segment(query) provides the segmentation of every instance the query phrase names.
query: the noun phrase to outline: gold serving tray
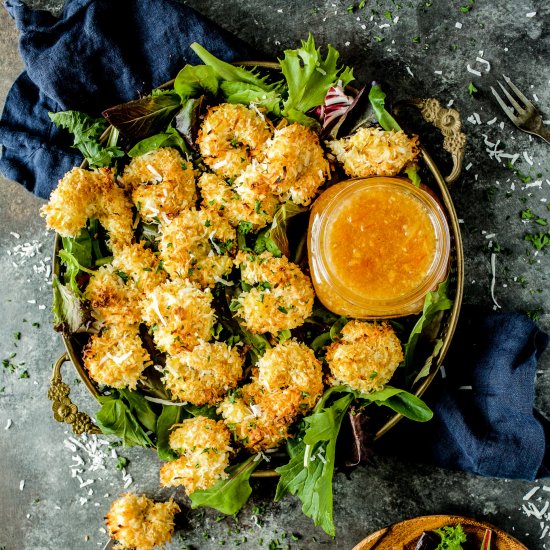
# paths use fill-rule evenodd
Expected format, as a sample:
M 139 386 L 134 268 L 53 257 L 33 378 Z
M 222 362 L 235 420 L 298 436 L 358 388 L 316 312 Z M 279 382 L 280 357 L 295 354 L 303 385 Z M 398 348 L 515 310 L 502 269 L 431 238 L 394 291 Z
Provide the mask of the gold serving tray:
M 453 170 L 449 176 L 444 177 L 425 148 L 421 146 L 421 158 L 432 177 L 430 188 L 436 193 L 447 216 L 451 238 L 450 271 L 450 294 L 454 301 L 451 309 L 443 313 L 436 337 L 441 339 L 443 343 L 437 359 L 432 363 L 429 375 L 422 380 L 420 384 L 409 390 L 420 397 L 429 386 L 436 375 L 450 346 L 457 324 L 462 301 L 464 280 L 464 260 L 461 234 L 457 216 L 448 187 L 460 174 L 464 152 L 465 137 L 460 130 L 460 116 L 456 110 L 443 108 L 435 98 L 427 100 L 413 100 L 406 102 L 419 108 L 424 119 L 431 123 L 443 133 L 445 140 L 443 146 L 453 157 Z M 97 399 L 100 393 L 83 366 L 80 347 L 73 336 L 61 335 L 66 351 L 58 359 L 54 365 L 48 396 L 53 402 L 53 412 L 55 420 L 70 424 L 75 434 L 88 433 L 100 433 L 89 416 L 79 410 L 69 397 L 70 389 L 62 380 L 61 368 L 64 363 L 70 361 L 91 394 Z M 381 437 L 400 421 L 403 415 L 395 414 L 379 427 L 374 436 L 375 440 Z M 62 246 L 61 236 L 56 235 L 53 253 L 53 275 L 60 276 L 61 266 L 58 253 Z M 252 62 L 243 62 L 239 65 L 260 67 L 270 70 L 279 68 L 278 63 Z M 254 477 L 274 477 L 278 475 L 273 469 L 257 470 L 253 473 Z M 159 87 L 166 88 L 173 84 L 173 80 Z

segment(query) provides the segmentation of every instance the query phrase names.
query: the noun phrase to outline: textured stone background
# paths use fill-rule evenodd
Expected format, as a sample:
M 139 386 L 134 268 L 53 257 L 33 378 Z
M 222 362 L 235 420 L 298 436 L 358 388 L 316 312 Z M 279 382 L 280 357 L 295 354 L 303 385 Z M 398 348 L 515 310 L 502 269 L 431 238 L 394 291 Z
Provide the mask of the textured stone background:
M 550 8 L 546 0 L 477 0 L 468 14 L 460 10 L 469 0 L 367 0 L 362 10 L 350 0 L 300 2 L 237 0 L 213 2 L 186 2 L 258 48 L 267 57 L 273 57 L 313 32 L 318 44 L 332 43 L 355 68 L 358 81 L 383 80 L 397 98 L 434 96 L 459 108 L 468 140 L 464 174 L 451 191 L 463 229 L 466 269 L 465 302 L 491 305 L 490 241 L 502 250 L 497 255 L 495 296 L 504 310 L 540 311 L 539 324 L 550 330 L 549 250 L 536 254 L 523 235 L 538 228 L 522 223 L 518 213 L 526 208 L 549 220 L 550 188 L 550 146 L 516 130 L 502 115 L 489 90 L 504 72 L 529 95 L 538 97 L 538 107 L 550 121 Z M 62 351 L 61 339 L 50 329 L 50 289 L 41 270 L 50 255 L 53 242 L 37 212 L 42 202 L 11 181 L 0 181 L 0 310 L 2 314 L 1 355 L 19 366 L 14 374 L 0 368 L 0 548 L 37 550 L 59 548 L 74 550 L 101 548 L 107 537 L 101 532 L 103 515 L 123 486 L 122 475 L 109 458 L 106 471 L 92 473 L 93 485 L 82 489 L 69 472 L 73 453 L 62 445 L 68 434 L 52 420 L 46 389 L 52 363 Z M 541 483 L 488 479 L 385 458 L 366 468 L 358 468 L 348 480 L 342 473 L 335 476 L 335 515 L 338 537 L 332 542 L 302 516 L 298 502 L 290 498 L 279 504 L 272 503 L 274 484 L 255 482 L 255 495 L 237 521 L 219 518 L 215 512 L 184 511 L 172 549 L 233 547 L 258 548 L 278 540 L 281 547 L 312 549 L 323 547 L 350 548 L 368 533 L 394 521 L 422 514 L 455 513 L 486 520 L 511 532 L 533 550 L 550 547 L 550 538 L 535 517 L 522 513 L 523 495 Z M 1 100 L 23 67 L 17 51 L 17 33 L 6 11 L 0 8 L 0 96 Z M 152 453 L 137 449 L 119 451 L 130 460 L 128 471 L 135 481 L 130 489 L 164 499 L 173 493 L 158 488 L 158 462 Z M 526 186 L 503 164 L 488 156 L 486 139 L 508 152 L 523 155 L 515 166 L 541 185 Z M 544 354 L 538 374 L 538 406 L 550 416 L 549 353 Z M 76 382 L 72 394 L 84 410 L 95 411 L 95 403 Z M 13 255 L 19 244 L 39 242 L 38 254 L 26 260 Z M 58 10 L 61 3 L 48 0 L 33 0 L 33 6 Z M 448 161 L 440 153 L 437 139 L 426 138 L 443 167 Z M 541 488 L 532 500 L 540 507 L 550 495 Z M 472 81 L 480 91 L 471 98 L 467 85 Z M 478 56 L 491 62 L 491 71 L 475 60 Z M 480 78 L 467 71 L 467 64 L 483 73 Z M 482 124 L 468 122 L 475 112 Z M 66 380 L 76 378 L 67 366 Z M 533 162 L 530 166 L 523 156 L 524 151 Z M 26 369 L 30 378 L 19 377 Z M 3 430 L 11 418 L 11 428 Z

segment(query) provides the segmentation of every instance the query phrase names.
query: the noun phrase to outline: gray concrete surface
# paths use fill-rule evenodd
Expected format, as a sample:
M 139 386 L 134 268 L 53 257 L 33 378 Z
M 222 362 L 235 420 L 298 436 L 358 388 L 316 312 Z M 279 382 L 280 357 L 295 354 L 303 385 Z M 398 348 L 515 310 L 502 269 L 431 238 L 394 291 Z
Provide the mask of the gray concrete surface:
M 496 105 L 489 91 L 503 73 L 511 76 L 550 120 L 550 8 L 546 0 L 501 0 L 494 2 L 459 0 L 369 0 L 361 10 L 352 0 L 298 2 L 245 0 L 207 3 L 193 0 L 188 3 L 272 57 L 313 31 L 319 45 L 330 41 L 357 70 L 359 80 L 382 80 L 390 84 L 397 97 L 434 96 L 459 108 L 468 140 L 465 172 L 451 191 L 463 226 L 466 267 L 465 297 L 467 302 L 491 305 L 490 240 L 502 250 L 497 254 L 495 297 L 504 310 L 540 311 L 539 324 L 550 330 L 549 249 L 536 255 L 522 235 L 536 229 L 521 222 L 519 212 L 527 207 L 543 218 L 550 219 L 550 146 L 515 130 Z M 71 474 L 72 456 L 81 455 L 89 468 L 91 459 L 82 451 L 73 452 L 63 444 L 69 433 L 53 421 L 46 393 L 52 363 L 62 351 L 61 339 L 50 329 L 50 287 L 46 275 L 53 239 L 37 214 L 41 202 L 10 181 L 0 181 L 0 310 L 2 314 L 1 353 L 16 369 L 0 368 L 0 549 L 95 549 L 104 545 L 103 518 L 112 499 L 124 489 L 123 473 L 115 468 L 116 458 L 105 459 L 106 469 L 81 475 L 95 482 L 83 488 Z M 541 508 L 550 496 L 542 487 L 550 481 L 528 482 L 490 479 L 387 459 L 367 468 L 358 468 L 348 480 L 342 473 L 335 476 L 335 517 L 338 535 L 332 542 L 302 516 L 298 502 L 292 498 L 273 504 L 274 484 L 254 481 L 255 494 L 238 520 L 219 518 L 216 512 L 190 511 L 186 501 L 172 549 L 226 547 L 269 548 L 350 548 L 370 532 L 398 520 L 422 514 L 456 513 L 488 521 L 512 533 L 532 550 L 550 548 L 550 535 L 540 520 L 525 513 L 523 496 L 536 487 L 540 488 L 530 501 Z M 137 449 L 115 449 L 129 459 L 128 472 L 134 479 L 130 489 L 164 499 L 173 493 L 158 488 L 158 462 L 151 452 Z M 4 9 L 0 9 L 0 99 L 4 97 L 22 68 L 14 25 Z M 488 154 L 486 142 L 496 143 L 508 153 L 521 153 L 515 167 L 542 183 L 526 186 L 515 174 Z M 538 370 L 538 406 L 550 416 L 548 352 Z M 93 412 L 97 407 L 75 379 L 72 395 L 83 409 Z M 27 258 L 18 254 L 25 243 L 35 246 L 35 255 Z M 470 81 L 480 90 L 472 98 L 467 91 Z M 59 3 L 34 2 L 38 6 L 59 7 Z M 490 72 L 478 61 L 477 57 L 490 61 Z M 76 377 L 67 366 L 65 377 L 71 381 Z M 467 71 L 467 65 L 483 74 L 479 77 Z M 476 112 L 482 124 L 469 122 Z M 471 6 L 471 12 L 462 14 L 461 6 Z

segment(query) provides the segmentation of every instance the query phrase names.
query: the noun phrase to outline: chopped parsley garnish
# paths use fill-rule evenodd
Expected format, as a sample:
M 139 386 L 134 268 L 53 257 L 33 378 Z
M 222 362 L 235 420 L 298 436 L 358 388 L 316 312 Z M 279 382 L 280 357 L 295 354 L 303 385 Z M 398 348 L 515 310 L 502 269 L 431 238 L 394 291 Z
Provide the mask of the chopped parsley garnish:
M 471 81 L 470 82 L 468 86 L 468 91 L 471 96 L 472 96 L 479 91 Z

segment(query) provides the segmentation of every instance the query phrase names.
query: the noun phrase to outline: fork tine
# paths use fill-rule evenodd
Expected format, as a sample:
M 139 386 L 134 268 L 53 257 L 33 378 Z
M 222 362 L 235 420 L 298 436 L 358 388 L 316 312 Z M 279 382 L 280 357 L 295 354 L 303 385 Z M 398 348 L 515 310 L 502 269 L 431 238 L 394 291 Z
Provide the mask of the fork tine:
M 499 80 L 498 83 L 504 93 L 510 102 L 519 114 L 521 114 L 525 112 L 524 110 L 519 104 L 506 89 L 501 83 Z
M 526 107 L 534 108 L 534 106 L 530 100 L 514 85 L 510 78 L 505 75 L 502 75 L 504 79 L 506 82 L 515 93 L 519 99 L 523 101 Z
M 497 100 L 499 104 L 505 113 L 510 119 L 514 124 L 518 124 L 519 120 L 518 119 L 513 113 L 511 108 L 505 103 L 497 92 L 494 87 L 490 86 L 493 94 Z

